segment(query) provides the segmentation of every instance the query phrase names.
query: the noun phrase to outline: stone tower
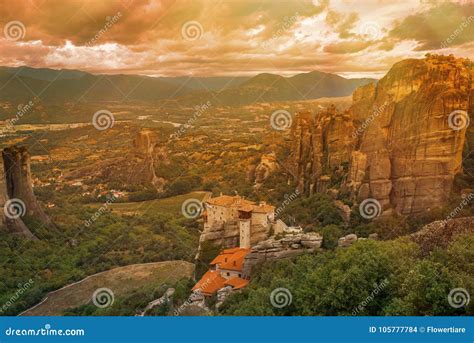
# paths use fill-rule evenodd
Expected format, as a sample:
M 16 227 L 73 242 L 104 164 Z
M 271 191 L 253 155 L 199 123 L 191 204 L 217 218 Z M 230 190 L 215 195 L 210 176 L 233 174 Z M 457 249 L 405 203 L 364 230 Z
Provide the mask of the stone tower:
M 240 219 L 239 222 L 240 242 L 239 246 L 241 247 L 239 248 L 249 248 L 251 247 L 251 243 L 250 239 L 251 235 L 251 220 L 249 219 Z

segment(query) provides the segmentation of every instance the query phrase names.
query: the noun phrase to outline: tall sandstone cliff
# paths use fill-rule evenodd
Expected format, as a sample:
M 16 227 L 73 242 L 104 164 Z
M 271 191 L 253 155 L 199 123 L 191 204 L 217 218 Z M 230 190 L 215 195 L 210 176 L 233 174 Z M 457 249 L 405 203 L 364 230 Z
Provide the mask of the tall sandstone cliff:
M 367 198 L 374 198 L 379 201 L 385 214 L 393 212 L 406 215 L 416 214 L 444 204 L 452 189 L 455 175 L 462 172 L 462 154 L 468 125 L 462 123 L 462 119 L 470 119 L 459 113 L 449 116 L 455 111 L 464 111 L 472 116 L 474 105 L 474 70 L 470 61 L 466 59 L 457 59 L 451 56 L 428 56 L 422 60 L 410 59 L 399 62 L 376 84 L 371 84 L 358 88 L 353 94 L 353 105 L 343 113 L 336 113 L 335 108 L 330 108 L 314 116 L 309 113 L 299 113 L 292 128 L 292 155 L 289 162 L 300 191 L 310 193 L 323 190 L 338 183 L 360 201 Z
M 5 201 L 9 199 L 13 201 L 19 199 L 24 205 L 24 209 L 17 208 L 18 213 L 22 213 L 22 216 L 15 218 L 10 218 L 5 215 L 4 219 L 7 228 L 10 232 L 23 235 L 28 238 L 35 238 L 23 221 L 23 217 L 31 217 L 43 225 L 48 228 L 54 229 L 55 227 L 51 220 L 44 212 L 40 206 L 33 192 L 30 165 L 30 155 L 26 147 L 22 147 L 12 146 L 14 147 L 5 148 L 2 153 L 6 193 Z
M 96 178 L 113 182 L 118 182 L 128 186 L 133 185 L 139 185 L 149 187 L 153 187 L 159 192 L 163 192 L 166 181 L 165 179 L 156 175 L 155 170 L 155 163 L 169 164 L 168 152 L 164 144 L 159 143 L 159 132 L 147 129 L 142 129 L 135 134 L 132 140 L 132 144 L 124 151 L 123 156 L 102 161 L 84 167 L 71 172 L 66 177 L 70 179 L 81 178 Z

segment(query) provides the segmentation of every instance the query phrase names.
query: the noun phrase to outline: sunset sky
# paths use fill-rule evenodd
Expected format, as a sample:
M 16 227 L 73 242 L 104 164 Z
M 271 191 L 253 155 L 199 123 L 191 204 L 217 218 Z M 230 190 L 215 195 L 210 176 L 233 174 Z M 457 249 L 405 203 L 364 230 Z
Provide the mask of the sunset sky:
M 289 1 L 271 0 L 259 1 L 237 0 L 216 1 L 206 0 L 190 1 L 154 0 L 0 0 L 0 65 L 78 69 L 96 73 L 125 73 L 158 76 L 194 75 L 199 76 L 238 75 L 253 75 L 264 72 L 288 75 L 315 70 L 335 73 L 347 77 L 381 77 L 393 63 L 406 58 L 421 58 L 428 52 L 474 58 L 474 0 L 454 2 L 421 0 L 384 1 L 380 0 L 299 0 Z

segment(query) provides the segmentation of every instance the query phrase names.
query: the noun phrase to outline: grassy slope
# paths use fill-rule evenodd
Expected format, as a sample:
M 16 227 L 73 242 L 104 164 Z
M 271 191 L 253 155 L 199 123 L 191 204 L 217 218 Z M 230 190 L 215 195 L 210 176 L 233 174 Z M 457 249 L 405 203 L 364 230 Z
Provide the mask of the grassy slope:
M 175 283 L 183 278 L 191 278 L 194 270 L 194 265 L 188 262 L 182 261 L 168 261 L 164 262 L 131 265 L 117 268 L 90 276 L 76 283 L 64 287 L 48 294 L 47 298 L 42 302 L 34 307 L 24 312 L 22 315 L 33 316 L 43 316 L 60 315 L 68 308 L 78 307 L 89 303 L 93 294 L 96 289 L 104 287 L 111 289 L 116 297 L 148 285 L 153 284 L 160 285 L 165 283 L 170 284 Z

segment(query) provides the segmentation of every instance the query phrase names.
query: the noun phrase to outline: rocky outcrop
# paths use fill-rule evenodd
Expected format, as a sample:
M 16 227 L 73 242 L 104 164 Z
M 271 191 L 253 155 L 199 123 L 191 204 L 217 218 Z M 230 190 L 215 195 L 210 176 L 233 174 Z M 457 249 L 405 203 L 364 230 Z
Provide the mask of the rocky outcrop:
M 435 248 L 437 247 L 446 248 L 457 235 L 465 233 L 474 233 L 474 217 L 463 217 L 465 218 L 460 218 L 436 221 L 426 225 L 421 229 L 415 233 L 410 235 L 410 238 L 415 242 L 420 245 L 423 254 L 427 254 Z
M 297 186 L 300 192 L 304 192 L 308 194 L 321 191 L 326 190 L 330 179 L 329 175 L 335 172 L 340 172 L 334 168 L 341 166 L 345 162 L 349 161 L 351 154 L 354 149 L 356 140 L 348 133 L 353 132 L 355 128 L 352 120 L 347 112 L 342 114 L 336 112 L 335 106 L 331 106 L 313 117 L 310 112 L 299 113 L 296 117 L 291 133 L 292 139 L 292 152 L 290 164 L 293 171 L 292 175 L 296 178 Z
M 339 200 L 336 200 L 332 203 L 338 208 L 342 218 L 345 224 L 347 224 L 350 222 L 351 214 L 351 208 L 347 205 L 343 203 L 343 202 Z
M 133 184 L 144 184 L 151 183 L 156 188 L 158 192 L 163 192 L 163 188 L 165 183 L 165 179 L 157 177 L 154 166 L 155 158 L 157 154 L 163 154 L 164 152 L 157 148 L 157 139 L 152 131 L 148 130 L 141 130 L 137 135 L 133 141 L 132 158 L 132 167 L 129 174 L 129 182 Z
M 420 60 L 411 59 L 399 62 L 376 84 L 365 85 L 354 92 L 352 105 L 345 113 L 337 113 L 333 107 L 313 116 L 309 113 L 299 113 L 296 117 L 292 130 L 293 147 L 290 162 L 299 189 L 309 194 L 324 187 L 323 177 L 329 175 L 333 184 L 338 182 L 350 192 L 356 201 L 374 197 L 380 204 L 385 215 L 394 212 L 405 215 L 412 215 L 443 205 L 451 193 L 455 175 L 462 172 L 462 156 L 468 120 L 467 112 L 472 114 L 474 89 L 472 63 L 466 59 L 457 59 L 451 56 L 430 56 Z
M 342 248 L 346 248 L 357 242 L 358 238 L 356 234 L 350 234 L 343 237 L 339 238 L 338 243 L 338 247 Z
M 311 252 L 320 248 L 322 243 L 322 237 L 317 233 L 307 233 L 303 234 L 289 235 L 277 240 L 278 239 L 273 238 L 263 241 L 252 247 L 251 251 L 245 258 L 243 269 L 243 273 L 244 277 L 250 277 L 252 269 L 255 265 L 259 264 L 268 260 L 273 260 L 297 256 L 307 252 Z
M 26 147 L 12 146 L 14 147 L 5 148 L 2 153 L 5 178 L 5 182 L 7 199 L 5 203 L 6 208 L 4 212 L 6 225 L 9 231 L 21 234 L 29 238 L 34 238 L 34 237 L 23 222 L 22 217 L 30 217 L 44 225 L 46 227 L 52 229 L 55 227 L 50 218 L 44 212 L 40 206 L 33 192 L 30 164 L 30 155 Z
M 98 172 L 100 177 L 112 181 L 119 181 L 131 185 L 137 185 L 152 186 L 160 193 L 164 191 L 164 187 L 166 182 L 164 178 L 158 177 L 155 172 L 155 162 L 158 160 L 164 162 L 168 161 L 167 152 L 165 148 L 158 145 L 158 140 L 155 132 L 145 129 L 138 132 L 133 141 L 132 146 L 126 156 L 105 162 Z
M 5 208 L 5 206 L 12 206 L 11 204 L 7 203 L 8 199 L 4 181 L 3 178 L 0 182 L 0 206 L 3 219 L 3 223 L 7 231 L 12 234 L 22 236 L 26 238 L 36 240 L 37 238 L 28 228 L 24 223 L 21 218 L 21 214 L 19 218 L 10 217 L 6 215 L 6 212 L 17 211 L 13 208 L 9 209 Z M 4 174 L 2 165 L 1 171 L 1 175 Z M 22 210 L 19 207 L 18 210 Z
M 145 316 L 147 312 L 158 306 L 162 306 L 166 304 L 172 307 L 172 302 L 173 298 L 172 298 L 175 292 L 175 288 L 168 288 L 165 292 L 163 296 L 148 303 L 144 310 L 137 315 L 135 316 Z
M 268 154 L 264 154 L 251 160 L 247 166 L 246 175 L 246 180 L 249 182 L 254 184 L 254 187 L 258 189 L 271 175 L 278 171 L 280 167 L 274 152 Z
M 256 166 L 255 171 L 255 183 L 257 186 L 264 182 L 268 177 L 278 169 L 278 165 L 275 154 L 271 152 L 271 154 L 262 155 L 259 164 Z

